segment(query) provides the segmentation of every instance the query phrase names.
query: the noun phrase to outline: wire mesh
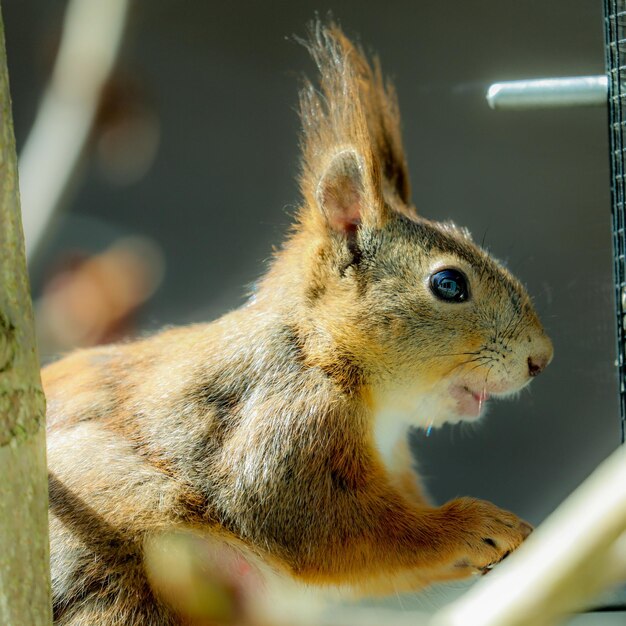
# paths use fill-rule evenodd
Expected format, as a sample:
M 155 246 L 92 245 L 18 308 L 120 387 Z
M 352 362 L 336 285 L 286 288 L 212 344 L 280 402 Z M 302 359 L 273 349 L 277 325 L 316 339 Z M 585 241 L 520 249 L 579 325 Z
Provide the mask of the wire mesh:
M 612 221 L 617 331 L 617 361 L 619 380 L 622 441 L 624 442 L 626 434 L 626 360 L 624 339 L 626 335 L 626 167 L 625 159 L 626 143 L 626 0 L 604 0 L 606 65 L 609 81 L 609 124 L 612 212 Z

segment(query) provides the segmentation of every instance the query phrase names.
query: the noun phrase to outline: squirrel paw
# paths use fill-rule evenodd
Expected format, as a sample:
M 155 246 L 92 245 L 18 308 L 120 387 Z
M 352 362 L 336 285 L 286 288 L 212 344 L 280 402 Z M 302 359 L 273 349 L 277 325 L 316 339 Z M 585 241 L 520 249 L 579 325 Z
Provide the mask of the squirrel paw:
M 468 568 L 475 573 L 485 574 L 517 548 L 532 533 L 533 527 L 513 514 L 486 501 L 469 498 L 460 498 L 450 502 L 443 507 L 448 521 L 454 521 L 456 527 L 460 532 L 460 551 L 463 555 L 455 561 L 454 568 Z

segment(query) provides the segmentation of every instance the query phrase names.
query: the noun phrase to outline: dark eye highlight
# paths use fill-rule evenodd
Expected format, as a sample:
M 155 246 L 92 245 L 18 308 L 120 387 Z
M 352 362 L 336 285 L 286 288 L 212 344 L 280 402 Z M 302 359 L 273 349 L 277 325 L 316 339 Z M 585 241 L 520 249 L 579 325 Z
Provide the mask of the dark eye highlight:
M 463 302 L 469 300 L 469 295 L 468 282 L 464 274 L 455 269 L 444 269 L 433 274 L 430 278 L 430 288 L 434 295 L 441 300 L 449 302 Z

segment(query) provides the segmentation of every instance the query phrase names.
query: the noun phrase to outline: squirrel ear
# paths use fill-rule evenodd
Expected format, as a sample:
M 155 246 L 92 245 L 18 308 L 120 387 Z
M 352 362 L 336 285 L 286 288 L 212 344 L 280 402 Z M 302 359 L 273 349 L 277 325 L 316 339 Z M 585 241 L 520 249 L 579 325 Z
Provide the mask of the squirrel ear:
M 346 233 L 354 232 L 363 221 L 380 223 L 380 210 L 381 202 L 378 195 L 374 191 L 375 185 L 368 174 L 366 165 L 363 158 L 353 149 L 345 149 L 335 155 L 319 181 L 316 191 L 316 200 L 330 227 L 337 232 Z

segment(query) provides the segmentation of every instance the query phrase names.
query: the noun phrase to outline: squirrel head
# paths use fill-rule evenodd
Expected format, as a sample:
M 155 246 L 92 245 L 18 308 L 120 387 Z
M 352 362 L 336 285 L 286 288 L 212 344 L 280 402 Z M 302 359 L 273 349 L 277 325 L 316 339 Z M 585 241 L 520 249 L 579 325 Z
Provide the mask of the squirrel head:
M 377 59 L 371 65 L 361 50 L 352 44 L 335 24 L 325 25 L 314 23 L 307 46 L 320 70 L 319 89 L 307 82 L 301 94 L 302 142 L 303 158 L 300 182 L 304 200 L 294 232 L 275 262 L 283 273 L 267 287 L 275 289 L 279 281 L 292 285 L 299 295 L 294 311 L 308 363 L 321 367 L 347 391 L 361 390 L 377 410 L 386 407 L 412 417 L 417 424 L 430 425 L 480 416 L 486 398 L 516 393 L 545 368 L 552 358 L 552 348 L 524 287 L 497 261 L 473 242 L 469 233 L 451 223 L 440 223 L 418 216 L 410 200 L 408 171 L 401 139 L 397 101 L 393 87 L 383 79 Z

